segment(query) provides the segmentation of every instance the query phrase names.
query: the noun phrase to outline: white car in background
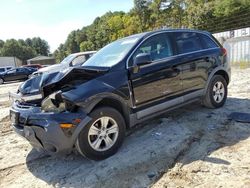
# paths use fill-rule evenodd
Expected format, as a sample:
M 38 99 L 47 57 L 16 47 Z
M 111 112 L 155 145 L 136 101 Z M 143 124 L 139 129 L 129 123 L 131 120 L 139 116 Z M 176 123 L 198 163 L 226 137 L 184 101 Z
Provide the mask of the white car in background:
M 45 67 L 40 69 L 32 74 L 30 77 L 33 77 L 41 75 L 46 73 L 50 73 L 62 71 L 70 67 L 80 66 L 92 56 L 97 51 L 87 51 L 85 52 L 81 52 L 68 55 L 61 63 Z

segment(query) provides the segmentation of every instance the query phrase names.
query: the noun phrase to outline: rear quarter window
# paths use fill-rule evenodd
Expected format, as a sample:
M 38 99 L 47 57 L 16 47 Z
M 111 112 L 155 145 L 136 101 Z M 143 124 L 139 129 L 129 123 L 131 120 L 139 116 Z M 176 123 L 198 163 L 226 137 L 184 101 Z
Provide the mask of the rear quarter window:
M 200 38 L 196 33 L 190 32 L 178 32 L 176 33 L 175 34 L 176 44 L 177 46 L 178 54 L 183 54 L 198 51 L 203 49 Z
M 217 48 L 218 46 L 211 38 L 203 34 L 200 34 L 200 36 L 202 43 L 204 49 Z

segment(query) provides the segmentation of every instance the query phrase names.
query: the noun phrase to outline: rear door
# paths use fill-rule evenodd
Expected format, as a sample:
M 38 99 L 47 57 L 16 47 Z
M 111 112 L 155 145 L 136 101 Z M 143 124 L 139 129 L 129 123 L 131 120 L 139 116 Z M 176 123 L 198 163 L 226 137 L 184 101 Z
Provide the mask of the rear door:
M 130 72 L 130 78 L 133 90 L 134 97 L 135 101 L 134 102 L 136 107 L 138 108 L 146 106 L 149 104 L 153 105 L 163 101 L 173 99 L 181 95 L 182 91 L 181 78 L 181 70 L 179 62 L 174 58 L 175 50 L 173 44 L 172 37 L 172 33 L 160 33 L 152 36 L 146 40 L 140 45 L 132 56 L 130 60 L 130 64 L 133 65 L 133 60 L 138 54 L 142 53 L 146 53 L 150 54 L 152 62 L 150 65 L 141 66 L 139 72 L 137 73 Z
M 204 51 L 201 40 L 197 33 L 193 32 L 180 32 L 182 31 L 174 33 L 177 49 L 178 56 L 178 60 L 182 65 L 182 76 L 183 90 L 184 96 L 192 93 L 191 98 L 198 96 L 202 94 L 202 89 L 205 87 L 206 81 L 207 70 L 208 62 L 207 56 L 203 56 Z

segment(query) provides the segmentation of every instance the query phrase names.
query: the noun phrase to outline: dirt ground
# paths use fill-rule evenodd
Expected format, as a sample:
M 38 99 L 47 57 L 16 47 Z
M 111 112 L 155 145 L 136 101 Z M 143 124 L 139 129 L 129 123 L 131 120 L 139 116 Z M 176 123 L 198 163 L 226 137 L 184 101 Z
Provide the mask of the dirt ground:
M 229 86 L 229 97 L 224 107 L 219 109 L 207 109 L 196 103 L 180 109 L 176 110 L 144 123 L 130 131 L 122 147 L 117 154 L 105 160 L 97 162 L 85 159 L 75 153 L 65 156 L 49 156 L 44 153 L 40 153 L 32 149 L 28 142 L 18 136 L 11 130 L 8 117 L 7 119 L 9 105 L 7 92 L 16 89 L 20 83 L 15 83 L 0 85 L 0 182 L 0 187 L 97 187 L 152 187 L 156 188 L 161 187 L 250 187 L 250 124 L 237 122 L 228 120 L 228 115 L 233 112 L 250 112 L 250 69 L 241 70 L 235 68 L 232 72 L 232 81 Z

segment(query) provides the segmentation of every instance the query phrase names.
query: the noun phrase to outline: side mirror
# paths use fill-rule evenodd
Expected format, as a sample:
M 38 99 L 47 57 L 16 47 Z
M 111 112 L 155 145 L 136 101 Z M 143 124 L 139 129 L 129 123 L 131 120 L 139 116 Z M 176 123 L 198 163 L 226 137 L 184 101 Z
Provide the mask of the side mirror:
M 152 63 L 151 57 L 150 54 L 146 53 L 141 53 L 137 55 L 134 60 L 134 65 L 137 66 L 141 66 L 146 65 Z

